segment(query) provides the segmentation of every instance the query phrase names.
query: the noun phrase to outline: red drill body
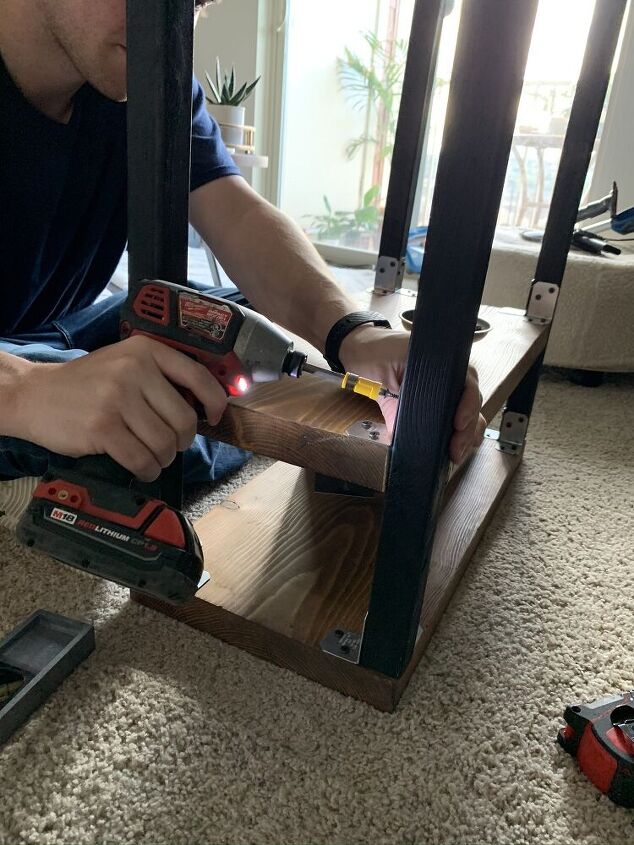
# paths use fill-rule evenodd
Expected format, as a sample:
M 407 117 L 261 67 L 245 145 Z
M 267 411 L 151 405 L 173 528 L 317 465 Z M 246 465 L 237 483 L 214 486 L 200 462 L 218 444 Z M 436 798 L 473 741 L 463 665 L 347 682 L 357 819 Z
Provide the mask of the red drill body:
M 107 456 L 81 458 L 71 470 L 56 468 L 44 476 L 16 530 L 20 541 L 70 565 L 173 604 L 191 600 L 199 585 L 204 567 L 202 547 L 188 517 L 158 498 L 133 489 L 134 480 Z M 143 335 L 170 346 L 199 361 L 222 384 L 230 397 L 243 394 L 255 383 L 278 380 L 285 374 L 298 378 L 307 356 L 293 350 L 293 342 L 266 318 L 235 303 L 164 281 L 146 281 L 133 285 L 121 311 L 121 338 Z M 202 410 L 191 393 L 183 394 L 201 416 Z

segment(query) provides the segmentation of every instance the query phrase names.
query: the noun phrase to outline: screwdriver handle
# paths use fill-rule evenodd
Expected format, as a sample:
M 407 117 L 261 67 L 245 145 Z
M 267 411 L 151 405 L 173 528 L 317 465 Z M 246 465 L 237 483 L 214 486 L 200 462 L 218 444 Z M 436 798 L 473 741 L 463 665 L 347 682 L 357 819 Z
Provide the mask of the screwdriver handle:
M 382 391 L 383 387 L 381 383 L 346 372 L 342 380 L 341 389 L 356 393 L 367 397 L 376 401 L 382 396 Z

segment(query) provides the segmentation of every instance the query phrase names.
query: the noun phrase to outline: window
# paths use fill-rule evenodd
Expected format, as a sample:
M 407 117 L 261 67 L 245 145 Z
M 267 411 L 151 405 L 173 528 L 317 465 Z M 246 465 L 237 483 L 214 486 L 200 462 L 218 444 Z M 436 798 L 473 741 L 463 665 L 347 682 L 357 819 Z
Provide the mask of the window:
M 414 0 L 323 0 L 318 4 L 289 0 L 280 206 L 298 221 L 315 242 L 377 252 L 388 183 L 393 142 Z M 501 225 L 530 227 L 544 225 L 595 0 L 541 0 L 528 65 L 499 219 Z M 414 225 L 428 221 L 460 16 L 461 0 L 456 1 L 445 19 L 436 76 L 431 117 L 421 170 Z

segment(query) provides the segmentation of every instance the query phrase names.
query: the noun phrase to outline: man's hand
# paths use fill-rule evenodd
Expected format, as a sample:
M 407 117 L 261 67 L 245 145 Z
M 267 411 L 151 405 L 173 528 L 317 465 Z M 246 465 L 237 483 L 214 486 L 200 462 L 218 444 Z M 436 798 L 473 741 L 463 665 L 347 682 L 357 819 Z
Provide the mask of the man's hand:
M 138 336 L 101 349 L 80 358 L 62 364 L 32 364 L 24 374 L 18 399 L 21 428 L 15 435 L 58 453 L 73 457 L 106 453 L 143 481 L 153 481 L 174 459 L 177 452 L 185 450 L 193 441 L 197 428 L 197 415 L 174 385 L 188 389 L 204 407 L 208 421 L 213 425 L 219 422 L 227 402 L 225 391 L 205 367 L 166 345 Z
M 342 342 L 339 357 L 348 371 L 380 381 L 392 392 L 398 393 L 403 379 L 409 344 L 409 332 L 389 331 L 369 325 L 356 328 Z M 450 459 L 456 464 L 462 463 L 473 449 L 482 443 L 486 422 L 480 412 L 482 401 L 476 370 L 470 365 L 464 390 L 454 418 L 454 432 L 450 442 L 449 453 Z M 393 430 L 397 409 L 397 399 L 383 399 L 379 402 L 389 430 Z

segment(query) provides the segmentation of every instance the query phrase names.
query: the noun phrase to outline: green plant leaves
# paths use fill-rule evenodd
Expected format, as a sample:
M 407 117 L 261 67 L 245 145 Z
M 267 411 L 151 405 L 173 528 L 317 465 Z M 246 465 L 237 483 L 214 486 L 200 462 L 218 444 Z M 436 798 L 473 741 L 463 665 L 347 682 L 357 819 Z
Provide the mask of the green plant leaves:
M 363 201 L 363 207 L 367 208 L 372 205 L 379 195 L 381 189 L 380 185 L 374 185 L 364 194 Z
M 223 72 L 222 70 L 219 58 L 217 56 L 216 61 L 216 78 L 215 83 L 211 78 L 208 72 L 204 72 L 213 99 L 206 97 L 207 101 L 216 105 L 226 105 L 237 106 L 244 102 L 254 90 L 261 77 L 250 83 L 244 83 L 241 87 L 236 90 L 237 84 L 235 66 L 232 66 L 231 73 Z
M 340 88 L 354 109 L 363 109 L 376 116 L 376 126 L 348 142 L 345 149 L 346 159 L 351 160 L 366 147 L 375 147 L 375 155 L 382 161 L 392 157 L 396 130 L 396 106 L 401 96 L 408 46 L 405 40 L 383 41 L 373 32 L 364 32 L 363 38 L 369 50 L 369 56 L 363 56 L 346 47 L 343 58 L 337 59 L 337 74 Z
M 381 218 L 381 210 L 373 204 L 380 194 L 380 185 L 374 185 L 364 195 L 362 207 L 353 211 L 334 211 L 327 196 L 323 195 L 323 202 L 327 213 L 320 215 L 306 215 L 309 219 L 309 228 L 321 239 L 340 239 L 348 235 L 374 232 Z
M 221 97 L 219 90 L 213 82 L 208 72 L 205 72 L 205 74 L 213 99 L 207 98 L 208 102 L 220 103 Z

